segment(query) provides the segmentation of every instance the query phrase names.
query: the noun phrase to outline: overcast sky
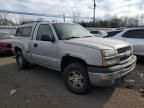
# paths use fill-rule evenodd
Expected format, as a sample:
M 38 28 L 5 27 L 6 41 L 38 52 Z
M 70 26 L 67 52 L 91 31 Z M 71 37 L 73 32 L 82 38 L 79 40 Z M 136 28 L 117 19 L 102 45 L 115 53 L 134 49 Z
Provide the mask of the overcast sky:
M 92 17 L 93 11 L 93 0 L 0 0 L 0 9 L 12 10 L 15 11 L 32 12 L 39 13 L 54 14 L 60 14 L 60 15 L 64 14 L 68 15 L 72 15 L 73 12 L 77 13 L 81 16 L 86 17 Z M 143 13 L 144 13 L 144 0 L 96 0 L 97 7 L 96 10 L 96 17 L 98 17 L 102 18 L 107 14 L 119 16 L 130 16 L 139 15 Z

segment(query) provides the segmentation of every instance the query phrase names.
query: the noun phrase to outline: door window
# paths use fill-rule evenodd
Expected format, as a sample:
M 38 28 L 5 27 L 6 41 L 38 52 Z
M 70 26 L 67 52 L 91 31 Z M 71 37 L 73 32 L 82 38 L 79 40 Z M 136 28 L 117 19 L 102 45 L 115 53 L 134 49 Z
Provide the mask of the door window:
M 44 36 L 44 40 L 45 39 L 49 39 L 53 37 L 52 31 L 49 25 L 45 24 L 41 24 L 39 27 L 37 35 L 36 40 L 44 41 L 43 38 Z M 49 40 L 47 40 L 47 41 L 48 41 Z
M 16 36 L 29 37 L 31 36 L 32 28 L 33 27 L 20 27 L 22 28 L 18 28 L 16 32 Z

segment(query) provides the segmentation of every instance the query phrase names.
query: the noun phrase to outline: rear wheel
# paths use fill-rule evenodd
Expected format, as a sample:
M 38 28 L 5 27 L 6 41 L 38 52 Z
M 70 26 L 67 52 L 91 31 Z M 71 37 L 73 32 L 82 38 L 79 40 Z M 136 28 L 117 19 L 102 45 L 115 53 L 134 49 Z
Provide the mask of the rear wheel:
M 89 87 L 89 80 L 87 71 L 85 67 L 85 66 L 80 63 L 73 63 L 69 65 L 68 65 L 64 71 L 63 74 L 64 82 L 67 88 L 71 91 L 75 93 L 82 94 L 82 93 L 86 93 L 88 91 Z
M 16 54 L 16 58 L 17 66 L 19 69 L 23 69 L 29 66 L 27 65 L 29 64 L 25 59 L 23 55 L 22 51 L 18 51 Z

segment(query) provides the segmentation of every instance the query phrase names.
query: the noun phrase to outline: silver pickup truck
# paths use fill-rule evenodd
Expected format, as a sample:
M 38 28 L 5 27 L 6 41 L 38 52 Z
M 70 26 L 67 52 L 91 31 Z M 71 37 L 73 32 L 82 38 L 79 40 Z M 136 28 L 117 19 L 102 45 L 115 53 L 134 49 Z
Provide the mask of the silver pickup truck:
M 22 69 L 27 67 L 29 63 L 33 63 L 53 69 L 62 72 L 65 85 L 71 91 L 75 93 L 84 93 L 89 90 L 90 85 L 95 85 L 102 86 L 111 85 L 115 84 L 116 80 L 121 78 L 129 73 L 135 68 L 136 64 L 136 56 L 133 55 L 133 49 L 131 45 L 127 42 L 109 39 L 97 38 L 91 34 L 84 28 L 78 24 L 68 23 L 60 23 L 38 22 L 34 22 L 28 24 L 20 25 L 17 29 L 16 33 L 16 37 L 12 43 L 12 47 L 13 51 L 16 56 L 16 60 L 18 68 Z

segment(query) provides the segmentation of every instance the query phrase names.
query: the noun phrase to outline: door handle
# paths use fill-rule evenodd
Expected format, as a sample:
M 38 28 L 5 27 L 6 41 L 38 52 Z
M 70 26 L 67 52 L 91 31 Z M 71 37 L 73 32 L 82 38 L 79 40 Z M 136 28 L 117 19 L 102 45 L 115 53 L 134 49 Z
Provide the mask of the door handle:
M 38 44 L 36 43 L 34 43 L 34 47 L 38 47 Z

